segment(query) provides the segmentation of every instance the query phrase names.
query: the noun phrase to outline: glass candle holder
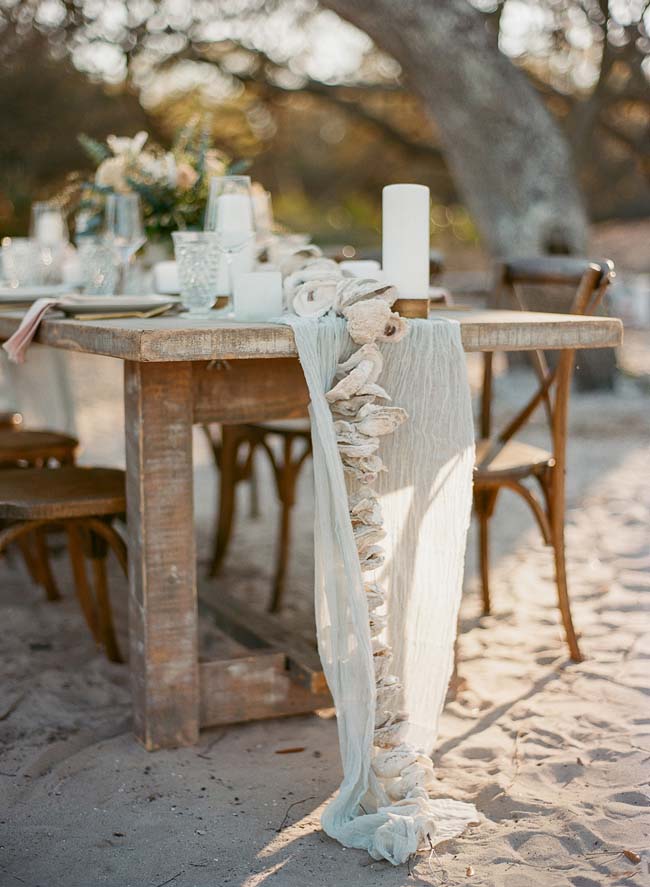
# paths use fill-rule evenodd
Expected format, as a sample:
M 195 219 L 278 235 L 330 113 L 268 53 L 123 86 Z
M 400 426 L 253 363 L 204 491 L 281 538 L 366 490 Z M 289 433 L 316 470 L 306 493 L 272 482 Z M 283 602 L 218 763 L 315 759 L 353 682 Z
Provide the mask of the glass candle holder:
M 172 232 L 175 256 L 177 262 L 181 302 L 190 315 L 198 317 L 208 316 L 217 298 L 217 286 L 219 269 L 222 253 L 220 242 L 220 235 L 214 232 L 182 232 Z

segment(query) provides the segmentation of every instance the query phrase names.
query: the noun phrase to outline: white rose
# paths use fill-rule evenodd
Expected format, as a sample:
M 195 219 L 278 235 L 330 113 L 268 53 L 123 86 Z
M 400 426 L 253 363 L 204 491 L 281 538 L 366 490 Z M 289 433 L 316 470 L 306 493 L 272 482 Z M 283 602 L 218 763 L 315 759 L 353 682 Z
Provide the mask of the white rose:
M 129 187 L 126 181 L 126 176 L 128 163 L 125 156 L 109 157 L 101 163 L 96 172 L 95 177 L 95 181 L 98 186 L 105 188 L 109 188 L 117 192 L 124 193 L 129 192 Z
M 108 146 L 116 157 L 126 155 L 133 158 L 139 155 L 148 138 L 148 134 L 144 131 L 139 131 L 133 138 L 125 137 L 118 137 L 114 135 L 109 135 L 106 139 Z

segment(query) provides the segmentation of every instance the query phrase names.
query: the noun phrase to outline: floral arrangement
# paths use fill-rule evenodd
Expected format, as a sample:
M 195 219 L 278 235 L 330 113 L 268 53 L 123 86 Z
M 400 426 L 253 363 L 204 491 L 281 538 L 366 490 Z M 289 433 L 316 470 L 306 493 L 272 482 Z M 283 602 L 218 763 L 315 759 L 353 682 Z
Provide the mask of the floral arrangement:
M 110 135 L 103 144 L 82 134 L 79 138 L 80 143 L 96 168 L 93 180 L 80 182 L 77 209 L 86 215 L 86 223 L 92 230 L 94 218 L 99 226 L 100 210 L 106 195 L 112 193 L 137 193 L 141 200 L 145 225 L 149 239 L 161 239 L 180 229 L 201 229 L 209 190 L 209 182 L 212 177 L 241 172 L 246 166 L 246 161 L 233 163 L 227 155 L 215 148 L 209 130 L 192 122 L 181 130 L 168 151 L 150 141 L 147 133 L 141 130 L 133 138 Z

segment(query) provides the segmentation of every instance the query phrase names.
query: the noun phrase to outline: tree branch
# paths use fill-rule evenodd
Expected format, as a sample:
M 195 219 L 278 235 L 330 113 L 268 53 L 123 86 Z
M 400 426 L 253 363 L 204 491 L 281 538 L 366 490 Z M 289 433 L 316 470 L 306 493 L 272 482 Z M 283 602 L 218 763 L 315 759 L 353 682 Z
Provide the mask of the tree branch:
M 214 56 L 210 50 L 215 50 L 213 45 L 204 49 L 195 44 L 188 47 L 165 60 L 164 67 L 168 67 L 181 60 L 187 60 L 216 66 L 222 73 L 245 85 L 249 85 L 265 91 L 268 95 L 294 95 L 305 93 L 324 100 L 335 106 L 353 118 L 376 128 L 389 140 L 414 154 L 439 164 L 445 165 L 444 157 L 440 149 L 431 144 L 413 139 L 385 118 L 371 110 L 361 102 L 345 96 L 354 91 L 366 91 L 367 87 L 363 85 L 332 86 L 308 77 L 303 78 L 296 88 L 284 86 L 268 74 L 265 65 L 271 65 L 275 74 L 283 70 L 278 64 L 260 51 L 244 46 L 239 47 L 251 54 L 257 63 L 255 73 L 231 72 L 218 55 Z M 386 90 L 375 84 L 374 92 L 394 93 L 398 91 L 397 87 L 389 86 Z M 405 90 L 398 89 L 406 95 Z

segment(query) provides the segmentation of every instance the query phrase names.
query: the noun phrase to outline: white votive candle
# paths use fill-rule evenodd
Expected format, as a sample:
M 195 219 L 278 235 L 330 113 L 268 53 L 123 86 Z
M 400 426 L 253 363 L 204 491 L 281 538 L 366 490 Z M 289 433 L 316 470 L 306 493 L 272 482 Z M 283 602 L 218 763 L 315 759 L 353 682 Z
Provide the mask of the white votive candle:
M 253 232 L 253 211 L 251 198 L 244 194 L 222 194 L 218 199 L 217 223 L 219 232 Z
M 156 293 L 165 294 L 176 294 L 180 293 L 180 286 L 178 272 L 178 267 L 175 261 L 163 261 L 155 264 L 153 268 L 153 274 L 154 288 Z
M 415 184 L 397 184 L 384 187 L 382 209 L 382 264 L 384 279 L 397 287 L 400 298 L 427 298 L 429 289 L 430 213 L 430 196 L 428 187 Z
M 234 311 L 236 320 L 253 322 L 269 320 L 270 318 L 277 317 L 282 313 L 283 301 L 282 274 L 276 271 L 240 273 L 234 280 Z

